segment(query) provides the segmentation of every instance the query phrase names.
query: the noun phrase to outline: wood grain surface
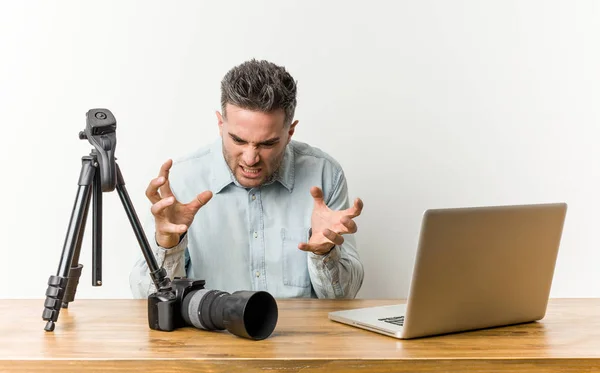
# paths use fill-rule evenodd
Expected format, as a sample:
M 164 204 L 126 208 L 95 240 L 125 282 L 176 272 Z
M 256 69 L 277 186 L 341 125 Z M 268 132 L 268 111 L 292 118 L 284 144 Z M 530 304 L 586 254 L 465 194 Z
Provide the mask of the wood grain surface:
M 147 325 L 146 300 L 75 300 L 68 309 L 62 309 L 54 332 L 45 332 L 42 317 L 43 299 L 35 300 L 0 300 L 0 372 L 28 372 L 42 370 L 47 372 L 122 371 L 166 372 L 171 371 L 200 372 L 328 372 L 347 371 L 370 372 L 456 372 L 463 371 L 486 372 L 546 372 L 550 371 L 573 372 L 600 372 L 600 299 L 550 299 L 546 317 L 539 322 L 404 341 L 327 320 L 327 313 L 336 310 L 400 303 L 396 300 L 334 300 L 294 299 L 278 300 L 279 320 L 274 333 L 264 341 L 253 341 L 235 336 L 226 331 L 205 331 L 189 327 L 170 332 L 152 331 Z

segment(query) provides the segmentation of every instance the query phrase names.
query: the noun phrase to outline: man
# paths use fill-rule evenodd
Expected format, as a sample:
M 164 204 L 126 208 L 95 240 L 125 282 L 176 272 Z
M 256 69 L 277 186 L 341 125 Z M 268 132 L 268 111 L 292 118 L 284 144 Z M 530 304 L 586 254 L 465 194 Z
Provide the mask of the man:
M 165 268 L 171 280 L 175 276 L 206 280 L 206 288 L 232 292 L 238 290 L 267 291 L 277 298 L 293 297 L 354 298 L 363 283 L 363 267 L 358 256 L 354 235 L 358 227 L 353 219 L 361 214 L 363 203 L 358 197 L 350 207 L 348 197 L 348 188 L 342 168 L 334 159 L 319 149 L 291 139 L 298 123 L 294 118 L 296 103 L 296 83 L 285 68 L 266 61 L 251 60 L 231 69 L 221 81 L 222 113 L 216 112 L 221 138 L 213 144 L 197 151 L 176 162 L 169 160 L 162 165 L 158 177 L 150 182 L 146 194 L 152 205 L 153 221 L 144 227 L 159 265 Z M 130 275 L 130 286 L 135 297 L 143 298 L 155 291 L 144 258 L 140 256 Z

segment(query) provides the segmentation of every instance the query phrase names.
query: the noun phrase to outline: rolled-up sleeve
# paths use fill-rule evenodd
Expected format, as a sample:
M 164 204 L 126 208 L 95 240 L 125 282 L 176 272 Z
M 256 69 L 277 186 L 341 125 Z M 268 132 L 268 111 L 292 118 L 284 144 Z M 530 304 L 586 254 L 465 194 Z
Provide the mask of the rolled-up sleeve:
M 186 273 L 185 266 L 185 253 L 188 243 L 188 236 L 186 233 L 177 245 L 171 248 L 165 248 L 158 245 L 154 237 L 154 222 L 145 224 L 145 232 L 151 232 L 148 238 L 149 244 L 156 259 L 159 268 L 163 268 L 167 271 L 167 275 L 171 280 L 175 277 L 185 277 Z M 140 252 L 139 256 L 134 265 L 130 273 L 129 279 L 131 292 L 134 298 L 146 298 L 152 293 L 156 291 L 156 289 L 150 275 L 148 266 L 144 257 Z

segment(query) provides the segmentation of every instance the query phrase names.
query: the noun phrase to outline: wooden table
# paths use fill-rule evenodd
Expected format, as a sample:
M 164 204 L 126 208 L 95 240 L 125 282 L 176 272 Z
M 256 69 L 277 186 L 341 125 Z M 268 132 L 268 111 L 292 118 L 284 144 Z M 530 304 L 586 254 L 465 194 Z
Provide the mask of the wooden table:
M 150 372 L 184 371 L 189 372 L 335 372 L 339 371 L 378 372 L 461 372 L 465 371 L 524 372 L 600 372 L 600 299 L 559 299 L 550 301 L 547 315 L 541 322 L 434 337 L 403 341 L 327 320 L 327 313 L 332 310 L 398 303 L 392 300 L 323 300 L 305 299 L 279 300 L 279 321 L 273 334 L 266 340 L 254 341 L 237 337 L 227 332 L 208 332 L 189 327 L 172 332 L 153 331 L 147 327 L 146 300 L 76 300 L 61 312 L 54 332 L 43 331 L 45 323 L 41 318 L 44 302 L 40 300 L 0 300 L 0 372 L 12 371 L 79 372 L 87 369 L 105 372 L 127 370 Z

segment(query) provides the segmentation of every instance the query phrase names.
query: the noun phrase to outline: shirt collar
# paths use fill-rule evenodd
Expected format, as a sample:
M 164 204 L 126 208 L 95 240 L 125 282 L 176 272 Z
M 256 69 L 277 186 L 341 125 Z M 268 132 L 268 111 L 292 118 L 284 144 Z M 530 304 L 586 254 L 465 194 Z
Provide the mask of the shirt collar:
M 211 151 L 213 159 L 212 162 L 213 167 L 211 167 L 212 172 L 212 176 L 211 180 L 213 193 L 218 193 L 231 183 L 234 182 L 234 178 L 224 158 L 222 150 L 222 141 L 219 137 L 211 147 Z
M 223 155 L 222 142 L 220 137 L 211 147 L 211 152 L 213 156 L 213 162 L 211 184 L 212 193 L 220 193 L 224 188 L 233 183 L 239 187 L 242 187 L 237 181 L 226 162 Z M 291 141 L 286 147 L 284 153 L 284 157 L 280 166 L 277 176 L 275 180 L 285 187 L 290 193 L 293 190 L 295 169 L 294 164 L 294 153 Z
M 276 180 L 282 184 L 289 192 L 292 192 L 294 185 L 295 167 L 293 146 L 291 142 L 286 145 L 283 161 L 282 160 Z

